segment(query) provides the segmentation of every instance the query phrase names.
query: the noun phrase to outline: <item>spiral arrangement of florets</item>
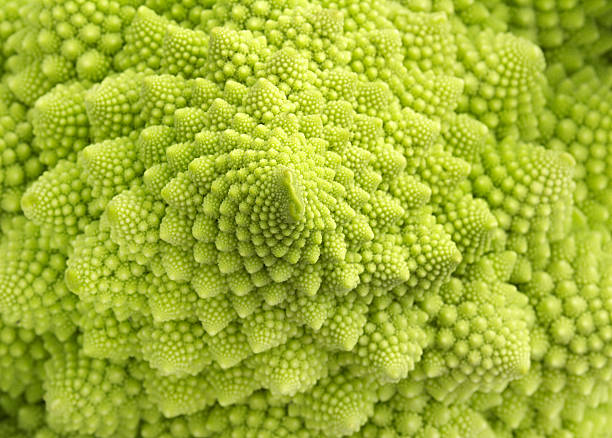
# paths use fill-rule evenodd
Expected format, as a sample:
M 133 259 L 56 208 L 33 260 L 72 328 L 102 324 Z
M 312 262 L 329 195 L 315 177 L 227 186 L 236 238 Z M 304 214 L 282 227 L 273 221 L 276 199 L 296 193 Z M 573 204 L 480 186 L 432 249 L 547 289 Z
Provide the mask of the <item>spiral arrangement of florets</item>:
M 352 1 L 259 0 L 207 2 L 139 0 L 29 0 L 0 6 L 0 271 L 0 436 L 133 438 L 238 437 L 567 437 L 606 436 L 610 408 L 612 288 L 610 221 L 610 68 L 606 63 L 608 10 L 594 1 L 588 8 L 566 2 L 553 11 L 540 3 Z M 595 31 L 603 40 L 583 56 L 579 55 Z M 551 29 L 557 15 L 562 25 L 558 32 Z

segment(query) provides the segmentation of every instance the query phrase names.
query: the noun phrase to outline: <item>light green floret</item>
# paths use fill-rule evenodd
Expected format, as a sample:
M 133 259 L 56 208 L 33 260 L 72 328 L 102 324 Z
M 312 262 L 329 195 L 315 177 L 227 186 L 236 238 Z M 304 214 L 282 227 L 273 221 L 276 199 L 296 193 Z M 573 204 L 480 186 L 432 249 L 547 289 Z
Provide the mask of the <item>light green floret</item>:
M 407 68 L 418 67 L 423 71 L 438 70 L 447 74 L 452 74 L 455 67 L 456 52 L 457 48 L 448 17 L 444 14 L 439 12 L 435 13 L 411 12 L 402 8 L 391 9 L 393 24 L 401 32 L 402 46 L 404 53 L 404 64 Z
M 547 127 L 547 146 L 552 149 L 562 150 L 571 154 L 576 161 L 575 174 L 577 178 L 573 199 L 592 225 L 610 224 L 612 207 L 610 203 L 611 196 L 612 166 L 609 152 L 612 139 L 609 134 L 612 110 L 609 104 L 612 91 L 609 83 L 591 67 L 585 67 L 570 76 L 560 64 L 555 64 L 548 69 L 547 74 L 552 90 L 548 98 L 550 105 L 550 112 L 541 118 Z
M 257 311 L 244 319 L 242 326 L 242 330 L 246 337 L 248 344 L 254 353 L 260 353 L 285 343 L 290 338 L 296 335 L 298 331 L 298 327 L 296 323 L 288 319 L 284 311 L 264 304 Z
M 292 396 L 299 392 L 304 392 L 308 390 L 315 384 L 317 380 L 325 375 L 327 370 L 325 364 L 327 360 L 327 353 L 316 346 L 310 336 L 301 335 L 263 354 L 254 355 L 246 362 L 246 366 L 253 367 L 255 372 L 255 379 L 261 383 L 263 387 L 268 388 L 273 395 Z
M 191 97 L 190 104 L 193 106 L 203 108 L 209 108 L 210 106 L 216 98 L 222 98 L 222 91 L 219 85 L 210 80 L 201 78 L 196 78 L 191 83 Z M 228 84 L 232 83 L 228 81 Z
M 246 335 L 242 332 L 239 324 L 224 322 L 223 329 L 216 329 L 208 328 L 203 322 L 204 327 L 210 336 L 206 340 L 211 354 L 215 361 L 222 369 L 226 369 L 238 364 L 244 359 L 251 355 L 252 351 L 247 341 Z M 220 316 L 225 310 L 225 309 L 212 305 L 208 308 L 213 311 L 217 309 Z
M 609 339 L 609 309 L 604 303 L 609 292 L 611 275 L 607 256 L 602 253 L 602 244 L 608 240 L 608 235 L 580 228 L 580 224 L 575 224 L 572 232 L 563 240 L 551 244 L 548 255 L 544 255 L 544 262 L 533 260 L 542 270 L 534 272 L 531 280 L 520 288 L 528 297 L 534 308 L 537 324 L 532 335 L 531 348 L 532 368 L 526 377 L 511 384 L 503 394 L 503 403 L 496 403 L 491 412 L 500 420 L 500 426 L 524 433 L 536 429 L 545 434 L 562 433 L 574 433 L 578 436 L 586 436 L 600 427 L 590 423 L 591 407 L 607 404 L 607 389 L 610 379 L 606 349 L 604 339 Z M 575 427 L 581 423 L 586 429 L 578 432 Z M 535 411 L 538 415 L 528 415 Z
M 73 79 L 74 73 L 74 68 L 72 64 L 72 54 L 79 55 L 81 47 L 77 41 L 76 46 L 79 52 L 72 52 L 72 50 L 76 47 L 71 44 L 73 42 L 67 42 L 67 52 L 70 52 L 65 56 L 61 54 L 49 54 L 45 55 L 42 61 L 41 68 L 42 73 L 54 84 L 59 84 Z
M 22 328 L 15 328 L 0 321 L 0 367 L 1 371 L 0 378 L 0 389 L 11 397 L 17 397 L 23 393 L 28 399 L 37 400 L 42 396 L 42 383 L 43 371 L 42 366 L 48 354 L 43 345 L 42 339 L 30 330 Z
M 530 350 L 528 330 L 534 321 L 524 296 L 520 295 L 512 285 L 506 283 L 511 275 L 516 257 L 515 253 L 503 253 L 495 257 L 489 255 L 467 268 L 467 281 L 454 278 L 440 289 L 439 296 L 429 295 L 420 304 L 432 320 L 432 343 L 425 350 L 420 372 L 430 379 L 425 384 L 429 394 L 438 401 L 467 400 L 475 391 L 490 392 L 501 392 L 509 382 L 522 376 L 528 372 L 530 364 Z
M 461 261 L 462 257 L 455 244 L 444 230 L 443 226 L 435 223 L 435 217 L 426 211 L 418 210 L 412 212 L 412 216 L 407 219 L 401 230 L 403 244 L 409 247 L 410 256 L 407 261 L 411 275 L 407 283 L 418 297 L 428 290 L 436 290 L 447 281 L 450 275 Z
M 476 119 L 466 114 L 453 115 L 444 125 L 444 128 L 441 134 L 444 140 L 444 149 L 452 153 L 454 157 L 460 158 L 470 163 L 478 163 L 480 155 L 484 149 L 487 137 L 489 132 L 486 126 Z
M 542 358 L 547 367 L 566 369 L 568 374 L 581 376 L 590 374 L 607 366 L 606 347 L 602 344 L 609 335 L 609 308 L 607 304 L 611 274 L 609 264 L 609 255 L 602 252 L 604 241 L 610 236 L 584 230 L 578 230 L 564 240 L 551 245 L 551 254 L 546 267 L 547 275 L 542 272 L 531 282 L 524 286 L 534 303 L 534 308 L 543 328 L 546 332 L 550 349 Z M 543 284 L 548 284 L 554 294 L 546 296 L 542 287 L 537 287 Z
M 169 26 L 163 41 L 163 56 L 161 60 L 161 72 L 182 76 L 186 78 L 200 78 L 205 76 L 206 72 L 206 56 L 209 38 L 206 33 L 199 31 L 195 31 L 176 26 Z
M 92 315 L 89 320 L 82 322 L 85 334 L 84 349 L 92 356 L 118 360 L 141 354 L 155 368 L 161 369 L 165 374 L 198 373 L 208 362 L 208 355 L 200 356 L 206 350 L 202 340 L 204 333 L 199 323 L 180 322 L 180 319 L 189 319 L 195 314 L 201 319 L 205 316 L 197 309 L 200 304 L 196 295 L 186 286 L 175 283 L 164 276 L 159 278 L 148 272 L 146 268 L 124 259 L 116 246 L 109 238 L 107 229 L 100 230 L 95 223 L 87 229 L 88 238 L 77 239 L 76 250 L 70 260 L 66 276 L 67 283 L 73 292 L 79 295 L 84 302 L 91 303 L 89 308 L 101 312 L 105 309 L 113 309 L 114 315 L 107 314 L 106 323 Z M 150 313 L 157 324 L 141 317 Z M 100 260 L 101 266 L 93 269 L 96 260 Z M 138 337 L 141 341 L 137 346 L 135 336 L 139 330 Z M 203 310 L 209 310 L 208 304 Z M 116 342 L 116 349 L 111 347 Z
M 100 4 L 92 2 L 82 6 L 69 2 L 48 1 L 25 3 L 20 11 L 28 26 L 23 30 L 27 36 L 25 41 L 18 31 L 12 35 L 20 46 L 19 53 L 26 54 L 32 59 L 29 64 L 40 63 L 40 80 L 45 80 L 52 85 L 66 82 L 75 77 L 88 81 L 99 81 L 109 74 L 112 55 L 120 49 L 122 42 L 121 31 L 134 15 L 134 10 L 121 2 L 111 1 Z
M 194 237 L 201 242 L 194 247 L 196 259 L 210 260 L 209 249 L 212 243 L 220 252 L 216 259 L 221 274 L 229 275 L 227 286 L 239 295 L 247 294 L 254 286 L 261 287 L 272 281 L 283 282 L 291 278 L 292 265 L 303 271 L 305 265 L 316 263 L 319 257 L 342 260 L 350 246 L 342 242 L 342 236 L 362 236 L 364 224 L 349 205 L 335 203 L 324 193 L 318 194 L 313 183 L 326 185 L 319 175 L 325 176 L 317 167 L 310 170 L 313 162 L 304 155 L 304 164 L 299 162 L 301 155 L 289 159 L 296 147 L 305 151 L 319 151 L 325 143 L 306 143 L 291 133 L 297 129 L 294 119 L 279 113 L 288 104 L 283 96 L 269 81 L 258 81 L 243 97 L 245 111 L 273 123 L 282 122 L 290 137 L 277 130 L 270 133 L 264 128 L 253 130 L 252 124 L 243 135 L 230 129 L 221 133 L 205 130 L 195 136 L 195 142 L 174 144 L 166 149 L 166 157 L 172 170 L 184 169 L 185 161 L 209 151 L 217 141 L 223 149 L 235 149 L 244 144 L 255 149 L 247 153 L 205 156 L 193 160 L 189 166 L 188 179 L 181 172 L 162 191 L 163 198 L 178 210 L 170 209 L 162 222 L 162 239 L 173 245 L 190 248 L 188 230 L 192 222 Z M 373 226 L 383 229 L 398 221 L 404 211 L 389 197 L 379 191 L 364 208 Z M 361 164 L 348 162 L 349 169 L 342 169 L 342 184 L 350 184 L 351 167 L 359 173 L 358 183 L 370 191 L 380 179 L 366 167 L 371 158 L 366 158 Z M 235 179 L 254 178 L 245 173 L 267 165 L 269 158 L 280 167 L 269 171 L 257 170 L 271 188 L 258 190 L 233 187 Z M 339 273 L 329 273 L 341 290 L 353 287 L 355 280 L 347 278 L 347 274 L 354 276 L 360 272 L 353 269 L 335 279 Z M 312 277 L 299 288 L 306 287 L 316 290 L 323 274 L 318 267 L 303 274 Z M 323 149 L 319 162 L 331 165 L 328 174 L 338 167 L 336 155 Z M 354 203 L 367 195 L 363 192 L 348 185 L 347 201 Z M 211 169 L 212 162 L 229 167 L 227 176 L 214 180 L 219 169 Z M 265 204 L 261 210 L 256 192 L 279 212 L 270 215 Z M 343 194 L 339 184 L 334 182 L 326 190 L 334 197 Z M 199 276 L 193 279 L 196 289 L 207 283 L 214 273 L 208 268 L 207 281 L 202 281 Z M 268 224 L 250 224 L 254 217 L 266 212 Z M 256 151 L 285 145 L 286 153 Z M 318 176 L 314 181 L 300 182 L 306 171 Z M 216 99 L 208 111 L 210 124 L 213 109 L 226 103 Z M 271 93 L 277 102 L 262 106 L 264 97 Z M 243 127 L 242 120 L 249 117 L 238 112 L 232 118 Z M 369 144 L 369 132 L 357 136 L 362 144 Z M 402 166 L 401 162 L 384 169 L 390 173 Z M 383 152 L 377 152 L 377 164 L 387 159 Z M 186 110 L 179 110 L 174 115 L 176 123 Z M 256 141 L 250 146 L 246 135 L 255 135 Z M 330 213 L 341 216 L 336 220 L 324 219 Z M 404 266 L 403 273 L 397 279 L 405 282 L 407 270 Z M 369 130 L 370 121 L 364 120 L 363 129 Z M 202 199 L 200 193 L 207 193 L 209 186 L 213 191 Z M 185 138 L 185 134 L 175 129 L 177 136 Z M 346 145 L 343 153 L 350 153 L 350 145 Z M 322 249 L 316 249 L 320 239 L 323 243 Z M 226 283 L 219 278 L 211 284 Z M 218 227 L 217 235 L 207 235 Z M 197 212 L 202 204 L 204 216 Z M 338 118 L 334 114 L 328 121 L 332 122 Z M 356 147 L 355 152 L 367 153 Z
M 444 225 L 445 231 L 449 233 L 462 255 L 462 263 L 472 263 L 478 260 L 490 249 L 490 245 L 497 222 L 484 201 L 480 199 L 474 199 L 470 194 L 466 195 L 460 190 L 451 194 L 451 199 L 439 208 L 436 212 L 437 221 Z
M 610 18 L 610 7 L 606 2 L 600 1 L 590 3 L 572 2 L 568 3 L 556 2 L 552 8 L 544 2 L 529 2 L 510 5 L 511 19 L 508 24 L 513 31 L 532 40 L 543 48 L 548 59 L 563 63 L 570 68 L 579 68 L 583 63 L 591 61 L 596 63 L 598 58 L 609 54 L 612 44 L 612 35 L 608 26 Z
M 349 435 L 359 430 L 372 414 L 376 395 L 367 378 L 351 378 L 344 375 L 341 371 L 337 374 L 321 379 L 313 389 L 306 393 L 297 395 L 289 408 L 289 413 L 302 416 L 307 427 L 337 436 Z
M 265 39 L 255 37 L 250 31 L 244 30 L 238 31 L 225 27 L 218 27 L 211 30 L 208 46 L 207 68 L 209 79 L 221 84 L 232 79 L 250 86 L 255 82 L 255 69 L 261 65 L 266 53 Z
M 416 437 L 420 438 L 439 437 L 460 438 L 466 436 L 482 438 L 488 438 L 497 437 L 486 419 L 472 406 L 468 403 L 462 403 L 447 405 L 439 403 L 422 393 L 423 389 L 420 383 L 404 380 L 398 387 L 397 391 L 388 400 L 386 399 L 376 405 L 371 421 L 362 428 L 357 434 L 351 435 L 352 438 L 397 437 Z
M 60 241 L 71 235 L 75 235 L 91 221 L 88 210 L 88 204 L 92 200 L 91 189 L 83 179 L 82 171 L 75 163 L 63 160 L 53 168 L 42 175 L 35 183 L 31 185 L 21 199 L 21 207 L 27 218 L 44 227 L 55 231 Z
M 145 264 L 164 247 L 160 246 L 159 233 L 159 225 L 164 215 L 166 207 L 164 203 L 152 196 L 144 187 L 136 185 L 129 190 L 125 190 L 111 200 L 108 204 L 105 212 L 107 221 L 109 225 L 111 239 L 120 246 L 127 256 L 141 264 Z M 147 179 L 151 177 L 151 172 L 147 171 L 144 176 L 145 183 L 156 184 L 157 188 L 161 188 L 170 176 L 169 172 L 161 176 L 165 179 L 160 183 Z
M 78 431 L 103 437 L 129 437 L 133 435 L 138 425 L 139 415 L 136 399 L 141 391 L 140 384 L 128 375 L 123 366 L 116 366 L 102 360 L 87 358 L 79 349 L 79 341 L 73 338 L 63 344 L 59 342 L 50 335 L 46 340 L 46 346 L 52 356 L 45 366 L 46 378 L 44 384 L 44 399 L 46 403 L 49 425 L 55 429 L 66 433 Z
M 119 318 L 123 319 L 135 313 L 146 312 L 146 297 L 145 293 L 148 289 L 147 271 L 142 266 L 128 260 L 119 253 L 119 248 L 113 241 L 107 228 L 102 228 L 97 221 L 86 228 L 84 233 L 79 236 L 73 243 L 74 250 L 67 262 L 67 268 L 65 272 L 65 282 L 69 289 L 85 303 L 90 303 L 99 311 L 113 309 Z
M 425 341 L 425 334 L 421 327 L 426 318 L 425 314 L 417 309 L 410 308 L 411 304 L 409 300 L 394 301 L 385 297 L 375 298 L 371 304 L 366 323 L 354 349 L 350 360 L 363 367 L 361 372 L 384 383 L 391 382 L 397 382 L 406 377 L 420 359 Z
M 457 106 L 464 91 L 465 81 L 458 77 L 436 74 L 430 71 L 422 72 L 417 69 L 408 70 L 402 66 L 397 66 L 394 80 L 389 83 L 391 90 L 399 99 L 402 106 L 410 108 L 419 114 L 435 119 L 448 117 Z
M 192 279 L 196 268 L 196 264 L 193 258 L 191 251 L 177 246 L 168 246 L 161 251 L 161 266 L 170 279 L 179 282 L 186 282 Z
M 0 432 L 5 436 L 20 438 L 26 438 L 29 436 L 38 436 L 40 430 L 48 429 L 45 419 L 45 410 L 44 405 L 37 400 L 32 399 L 28 397 L 12 397 L 7 394 L 0 395 Z
M 174 115 L 174 127 L 176 135 L 176 138 L 185 141 L 192 141 L 195 137 L 209 122 L 209 115 L 201 109 L 188 107 L 189 108 L 182 108 L 176 111 Z M 168 157 L 170 151 L 166 153 Z M 188 163 L 184 163 L 185 168 Z M 172 164 L 169 159 L 169 164 Z
M 203 192 L 198 185 L 194 183 L 189 171 L 185 172 L 181 170 L 178 175 L 167 184 L 161 191 L 161 196 L 170 206 L 168 210 L 168 217 L 164 218 L 164 222 L 169 221 L 169 224 L 178 224 L 179 222 L 187 220 L 186 224 L 189 229 L 183 231 L 189 236 L 184 236 L 184 240 L 193 240 L 193 237 L 198 236 L 206 232 L 205 229 L 206 224 L 200 220 L 196 223 L 186 219 L 203 219 L 203 216 L 198 216 L 198 209 L 200 209 L 203 201 Z M 175 152 L 177 148 L 185 146 L 189 147 L 188 144 L 182 143 L 172 147 L 169 151 Z M 191 242 L 185 241 L 183 246 L 191 246 Z M 164 240 L 173 238 L 167 234 Z M 213 170 L 209 168 L 204 171 L 210 172 Z M 189 161 L 189 159 L 180 161 Z M 176 155 L 172 159 L 177 158 Z
M 254 379 L 254 373 L 251 369 L 241 366 L 230 368 L 225 370 L 212 366 L 209 372 L 209 380 L 214 392 L 216 399 L 221 406 L 229 406 L 241 402 L 261 387 L 261 383 Z
M 142 351 L 143 358 L 163 375 L 173 375 L 178 376 L 186 374 L 197 375 L 204 367 L 210 363 L 210 358 L 203 341 L 203 330 L 200 324 L 190 324 L 186 321 L 174 322 L 168 321 L 157 325 L 149 326 L 142 329 L 138 334 L 139 339 L 143 346 Z
M 168 126 L 160 125 L 155 125 L 142 130 L 136 143 L 138 156 L 139 159 L 144 165 L 148 169 L 156 164 L 160 164 L 165 161 L 166 155 L 166 148 L 174 143 L 174 130 Z
M 547 232 L 552 236 L 563 235 L 567 231 L 569 214 L 554 214 L 563 211 L 567 212 L 571 201 L 570 196 L 575 186 L 572 178 L 575 161 L 569 154 L 545 149 L 541 147 L 516 142 L 509 137 L 498 144 L 496 148 L 487 147 L 482 157 L 482 166 L 472 173 L 474 194 L 486 200 L 500 227 L 508 233 L 508 247 L 522 256 L 528 249 L 528 233 Z
M 294 49 L 289 47 L 279 50 L 267 58 L 263 77 L 269 80 L 282 91 L 288 94 L 292 91 L 299 91 L 312 81 L 312 74 L 309 70 L 308 65 L 308 60 L 302 56 Z
M 348 294 L 337 299 L 337 304 L 334 311 L 324 323 L 317 333 L 318 341 L 331 350 L 349 351 L 353 349 L 363 332 L 367 320 L 366 313 L 368 308 L 366 302 L 367 300 L 360 297 L 356 294 Z
M 147 76 L 143 80 L 141 89 L 138 90 L 141 96 L 140 101 L 142 108 L 141 116 L 148 126 L 162 124 L 172 126 L 174 122 L 174 113 L 176 110 L 187 106 L 188 100 L 188 94 L 190 89 L 186 80 L 179 76 L 173 76 L 168 74 Z
M 79 82 L 68 86 L 59 85 L 36 101 L 32 114 L 32 125 L 35 138 L 34 144 L 42 150 L 41 159 L 47 166 L 54 166 L 60 158 L 65 158 L 71 161 L 75 161 L 77 153 L 89 143 L 89 122 L 85 108 L 84 97 L 86 90 Z
M 2 225 L 2 238 L 0 246 L 3 255 L 0 261 L 0 304 L 3 319 L 8 323 L 35 331 L 39 334 L 49 331 L 64 340 L 75 331 L 76 303 L 63 282 L 63 275 L 66 265 L 66 255 L 54 248 L 52 236 L 21 216 L 10 218 L 4 218 Z
M 162 63 L 163 55 L 163 43 L 165 34 L 171 22 L 163 17 L 159 16 L 145 6 L 141 6 L 136 12 L 133 19 L 123 35 L 125 42 L 120 52 L 117 53 L 114 60 L 114 65 L 117 70 L 122 71 L 132 67 L 137 71 L 143 71 L 151 69 L 159 69 Z
M 435 207 L 433 211 L 437 222 L 443 225 L 445 230 L 449 234 L 461 253 L 463 264 L 475 262 L 487 249 L 494 229 L 497 223 L 484 201 L 473 198 L 465 184 L 466 178 L 470 172 L 470 165 L 461 159 L 456 158 L 446 151 L 438 144 L 431 149 L 418 174 L 431 190 L 431 200 Z
M 27 185 L 43 172 L 44 168 L 36 149 L 32 144 L 32 126 L 27 119 L 27 110 L 25 106 L 15 101 L 14 96 L 4 88 L 7 93 L 2 99 L 0 106 L 0 207 L 4 212 L 15 213 L 20 210 L 20 198 Z
M 488 29 L 469 37 L 461 35 L 458 40 L 458 56 L 465 67 L 465 94 L 460 102 L 459 109 L 463 112 L 468 112 L 501 136 L 511 135 L 520 136 L 527 141 L 537 137 L 538 133 L 537 119 L 533 116 L 542 112 L 545 101 L 541 87 L 545 62 L 541 49 L 527 40 L 507 33 L 495 33 Z
M 110 60 L 103 54 L 94 49 L 85 52 L 77 59 L 76 66 L 77 77 L 81 80 L 96 82 L 105 78 L 110 72 Z
M 400 64 L 402 59 L 401 48 L 401 35 L 396 29 L 390 28 L 388 29 L 374 29 L 357 32 L 350 34 L 351 41 L 349 47 L 351 51 L 352 58 L 348 65 L 358 76 L 360 79 L 374 81 L 378 79 L 387 80 L 391 74 L 394 64 Z
M 15 59 L 20 67 L 17 72 L 6 79 L 6 83 L 11 91 L 20 101 L 31 107 L 36 101 L 36 100 L 47 92 L 53 87 L 53 83 L 42 73 L 41 61 L 32 61 L 29 57 L 23 56 L 22 59 Z
M 163 219 L 160 225 L 160 238 L 173 246 L 178 247 L 190 248 L 193 244 L 192 229 L 192 223 L 187 216 L 182 215 L 178 209 L 171 207 L 166 210 L 166 214 Z
M 129 371 L 136 379 L 141 380 L 150 402 L 159 409 L 164 416 L 168 418 L 191 414 L 200 411 L 214 402 L 216 394 L 203 375 L 178 377 L 161 375 L 151 368 L 144 362 L 134 364 Z
M 303 422 L 300 417 L 289 415 L 286 404 L 264 391 L 257 391 L 242 402 L 225 408 L 217 405 L 188 417 L 186 434 L 190 433 L 196 436 L 204 436 L 219 437 L 229 433 L 239 438 L 251 438 L 262 437 L 266 438 L 281 437 L 311 438 L 315 435 L 304 427 Z
M 83 334 L 83 352 L 89 357 L 97 359 L 107 359 L 114 363 L 125 363 L 126 359 L 136 356 L 139 351 L 138 340 L 136 333 L 141 324 L 140 318 L 125 319 L 119 320 L 112 310 L 102 310 L 94 305 L 80 303 L 80 310 L 83 316 L 79 324 Z
M 142 75 L 129 71 L 123 73 L 109 76 L 89 89 L 85 97 L 85 106 L 90 125 L 92 140 L 99 141 L 120 137 L 134 135 L 137 129 L 143 126 L 140 116 L 142 105 L 140 98 L 142 83 Z
M 161 322 L 171 320 L 179 320 L 188 318 L 194 315 L 199 316 L 197 310 L 197 306 L 201 305 L 202 300 L 198 300 L 195 291 L 188 284 L 175 282 L 163 275 L 159 276 L 154 274 L 147 276 L 149 280 L 145 294 L 148 298 L 149 309 L 155 322 Z M 195 304 L 196 310 L 193 309 Z
M 172 205 L 191 216 L 196 207 L 196 215 L 193 224 L 193 236 L 203 244 L 213 243 L 219 252 L 217 259 L 221 274 L 243 274 L 228 279 L 233 290 L 240 295 L 248 292 L 252 285 L 263 286 L 271 281 L 284 282 L 294 276 L 291 271 L 317 262 L 320 257 L 344 258 L 347 247 L 341 240 L 342 235 L 333 229 L 355 217 L 353 209 L 344 202 L 334 201 L 332 197 L 342 196 L 343 190 L 338 182 L 328 183 L 321 179 L 330 169 L 312 167 L 318 163 L 307 158 L 307 151 L 313 151 L 313 146 L 296 136 L 287 137 L 281 130 L 269 139 L 256 139 L 252 146 L 262 150 L 236 150 L 232 153 L 200 157 L 190 163 L 187 180 L 180 174 L 162 190 L 162 196 Z M 218 136 L 218 141 L 242 144 L 249 138 L 229 130 L 220 135 L 205 131 L 196 136 L 195 148 L 203 149 L 206 142 Z M 168 232 L 170 224 L 180 224 L 167 214 L 162 223 L 165 239 L 176 245 L 176 235 Z M 290 146 L 304 151 L 291 157 Z M 334 210 L 343 216 L 336 221 L 330 217 Z M 337 167 L 334 154 L 328 154 L 332 166 Z M 322 273 L 317 268 L 310 275 L 321 277 Z M 225 167 L 226 176 L 219 175 L 220 165 Z M 207 193 L 209 186 L 212 191 L 202 199 L 199 193 Z M 256 178 L 261 180 L 262 187 L 257 190 Z M 280 152 L 264 149 L 283 147 Z M 326 156 L 322 155 L 319 161 L 324 166 Z M 257 217 L 267 218 L 259 223 Z M 318 288 L 316 280 L 311 287 Z M 303 179 L 308 175 L 313 181 Z M 198 245 L 198 252 L 205 247 Z M 316 184 L 322 185 L 323 193 Z M 247 283 L 242 283 L 241 275 Z
M 104 206 L 105 200 L 109 200 L 115 195 L 128 188 L 133 180 L 140 177 L 144 170 L 144 166 L 137 158 L 136 146 L 133 140 L 123 137 L 93 144 L 85 148 L 79 155 L 78 164 L 83 170 L 87 182 L 92 189 L 91 196 L 95 198 L 98 205 Z
M 26 24 L 20 13 L 20 5 L 18 1 L 12 0 L 5 3 L 0 11 L 0 20 L 2 28 L 1 36 L 0 36 L 4 47 L 2 56 L 3 56 L 2 64 L 4 62 L 5 58 L 15 53 L 15 44 L 11 44 L 11 40 L 14 35 L 19 34 Z

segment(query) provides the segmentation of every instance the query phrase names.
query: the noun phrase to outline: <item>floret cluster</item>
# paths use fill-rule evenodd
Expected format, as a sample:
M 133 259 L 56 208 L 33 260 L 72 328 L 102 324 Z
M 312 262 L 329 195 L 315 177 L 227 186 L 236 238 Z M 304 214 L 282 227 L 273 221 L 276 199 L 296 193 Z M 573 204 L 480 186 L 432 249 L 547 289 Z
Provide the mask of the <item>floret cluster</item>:
M 606 438 L 612 425 L 612 3 L 600 0 L 4 0 L 0 8 L 0 437 L 13 438 Z

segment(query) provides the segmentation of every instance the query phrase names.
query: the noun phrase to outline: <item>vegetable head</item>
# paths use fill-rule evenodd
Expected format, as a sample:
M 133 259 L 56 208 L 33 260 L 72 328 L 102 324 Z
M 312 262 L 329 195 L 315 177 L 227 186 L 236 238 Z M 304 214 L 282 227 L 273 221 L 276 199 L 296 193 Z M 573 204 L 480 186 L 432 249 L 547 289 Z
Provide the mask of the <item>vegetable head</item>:
M 133 438 L 242 437 L 606 437 L 612 415 L 612 251 L 611 230 L 612 126 L 609 9 L 604 2 L 549 4 L 522 2 L 227 0 L 216 2 L 132 0 L 10 0 L 0 6 L 0 226 L 0 436 Z

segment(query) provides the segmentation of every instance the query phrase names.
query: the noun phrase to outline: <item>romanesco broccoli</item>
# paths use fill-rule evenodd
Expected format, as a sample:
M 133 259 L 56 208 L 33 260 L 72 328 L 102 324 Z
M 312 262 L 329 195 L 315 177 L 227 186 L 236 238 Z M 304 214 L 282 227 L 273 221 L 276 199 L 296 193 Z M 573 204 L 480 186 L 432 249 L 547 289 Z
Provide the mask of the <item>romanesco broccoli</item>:
M 612 420 L 612 3 L 600 0 L 4 0 L 0 10 L 0 438 L 609 438 Z

